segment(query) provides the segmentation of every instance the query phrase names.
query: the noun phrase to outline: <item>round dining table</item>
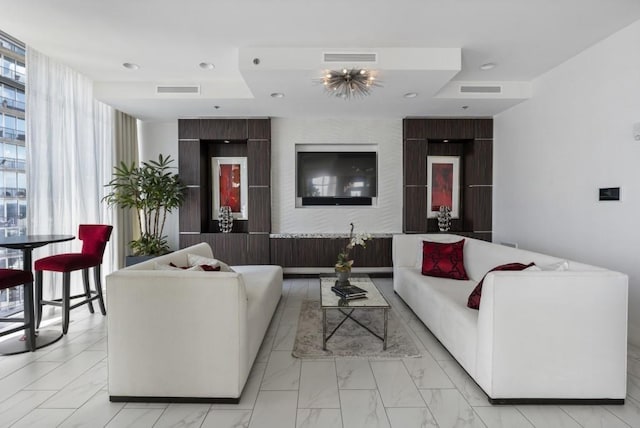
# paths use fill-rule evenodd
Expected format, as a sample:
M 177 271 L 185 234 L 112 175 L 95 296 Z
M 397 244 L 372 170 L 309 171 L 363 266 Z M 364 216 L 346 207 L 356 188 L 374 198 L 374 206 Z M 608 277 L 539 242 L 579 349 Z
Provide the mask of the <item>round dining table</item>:
M 15 235 L 17 236 L 0 237 L 0 247 L 21 250 L 23 254 L 23 269 L 32 273 L 32 255 L 33 249 L 45 246 L 45 245 L 73 240 L 76 237 L 72 235 Z M 12 338 L 0 343 L 0 355 L 9 355 L 21 353 L 30 351 L 23 337 L 15 339 Z M 36 349 L 47 346 L 59 340 L 63 335 L 61 330 L 47 330 L 41 329 L 36 332 Z M 31 283 L 31 288 L 35 287 L 35 283 Z M 37 302 L 31 302 L 34 308 Z M 33 290 L 31 295 L 34 295 Z

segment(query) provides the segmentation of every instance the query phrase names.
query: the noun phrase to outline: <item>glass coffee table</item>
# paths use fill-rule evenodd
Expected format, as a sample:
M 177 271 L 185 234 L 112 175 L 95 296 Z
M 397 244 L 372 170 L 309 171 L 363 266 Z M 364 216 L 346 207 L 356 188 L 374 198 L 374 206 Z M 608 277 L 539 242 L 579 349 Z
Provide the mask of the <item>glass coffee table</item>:
M 354 285 L 368 291 L 365 298 L 346 300 L 335 294 L 331 289 L 336 283 L 337 279 L 335 275 L 321 275 L 321 301 L 323 332 L 323 350 L 326 350 L 326 343 L 344 323 L 349 318 L 371 334 L 383 342 L 383 350 L 386 350 L 387 344 L 387 335 L 388 313 L 390 306 L 375 285 L 367 275 L 352 275 L 349 281 L 351 285 Z M 384 322 L 383 329 L 383 335 L 381 336 L 376 333 L 352 316 L 353 313 L 356 309 L 361 310 L 382 310 Z M 327 310 L 336 310 L 342 313 L 344 317 L 330 333 L 327 333 L 328 328 L 327 323 Z

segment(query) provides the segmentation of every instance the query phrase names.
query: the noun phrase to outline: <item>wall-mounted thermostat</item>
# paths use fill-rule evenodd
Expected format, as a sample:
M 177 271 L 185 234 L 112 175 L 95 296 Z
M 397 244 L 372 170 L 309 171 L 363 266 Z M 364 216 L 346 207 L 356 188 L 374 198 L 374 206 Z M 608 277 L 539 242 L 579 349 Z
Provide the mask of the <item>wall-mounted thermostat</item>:
M 620 187 L 616 187 L 612 188 L 600 188 L 599 191 L 599 200 L 602 201 L 619 201 L 620 199 Z

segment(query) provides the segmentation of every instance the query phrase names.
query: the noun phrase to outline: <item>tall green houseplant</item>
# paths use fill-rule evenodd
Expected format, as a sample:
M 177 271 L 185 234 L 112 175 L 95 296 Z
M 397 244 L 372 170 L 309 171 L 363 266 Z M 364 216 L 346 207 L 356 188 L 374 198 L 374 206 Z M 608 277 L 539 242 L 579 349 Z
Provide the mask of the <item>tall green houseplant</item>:
M 134 256 L 143 255 L 161 255 L 170 251 L 166 237 L 163 232 L 168 213 L 181 206 L 184 200 L 185 187 L 181 182 L 177 174 L 171 172 L 173 159 L 169 156 L 164 157 L 161 153 L 157 160 L 151 160 L 138 166 L 134 163 L 127 165 L 123 162 L 114 168 L 113 179 L 106 185 L 112 191 L 103 198 L 110 206 L 117 206 L 123 209 L 133 209 L 137 214 L 138 225 L 142 236 L 129 244 Z

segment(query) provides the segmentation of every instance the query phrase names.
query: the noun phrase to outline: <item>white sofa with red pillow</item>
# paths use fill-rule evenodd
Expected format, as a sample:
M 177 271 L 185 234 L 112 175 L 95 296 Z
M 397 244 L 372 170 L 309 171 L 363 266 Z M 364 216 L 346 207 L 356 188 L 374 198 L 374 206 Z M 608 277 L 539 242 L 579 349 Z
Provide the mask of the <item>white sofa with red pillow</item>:
M 233 271 L 212 271 L 178 269 L 189 265 L 189 259 L 213 259 L 211 247 L 205 242 L 113 272 L 106 279 L 108 323 L 108 385 L 110 401 L 211 402 L 238 402 L 259 349 L 282 294 L 283 274 L 280 266 L 257 265 L 233 266 Z M 219 263 L 206 264 L 215 268 Z M 196 266 L 201 267 L 204 262 L 198 261 Z M 180 268 L 171 269 L 170 263 Z
M 626 395 L 627 319 L 628 277 L 624 274 L 559 258 L 451 234 L 414 234 L 393 236 L 393 276 L 394 290 L 414 312 L 484 391 L 492 403 L 538 402 L 565 402 L 569 401 L 623 403 Z M 452 243 L 465 239 L 463 250 L 464 266 L 469 280 L 459 280 L 422 275 L 422 241 Z M 516 262 L 526 264 L 533 262 L 539 267 L 535 270 L 488 272 L 498 266 Z M 484 276 L 479 310 L 467 308 L 467 302 L 470 294 Z

